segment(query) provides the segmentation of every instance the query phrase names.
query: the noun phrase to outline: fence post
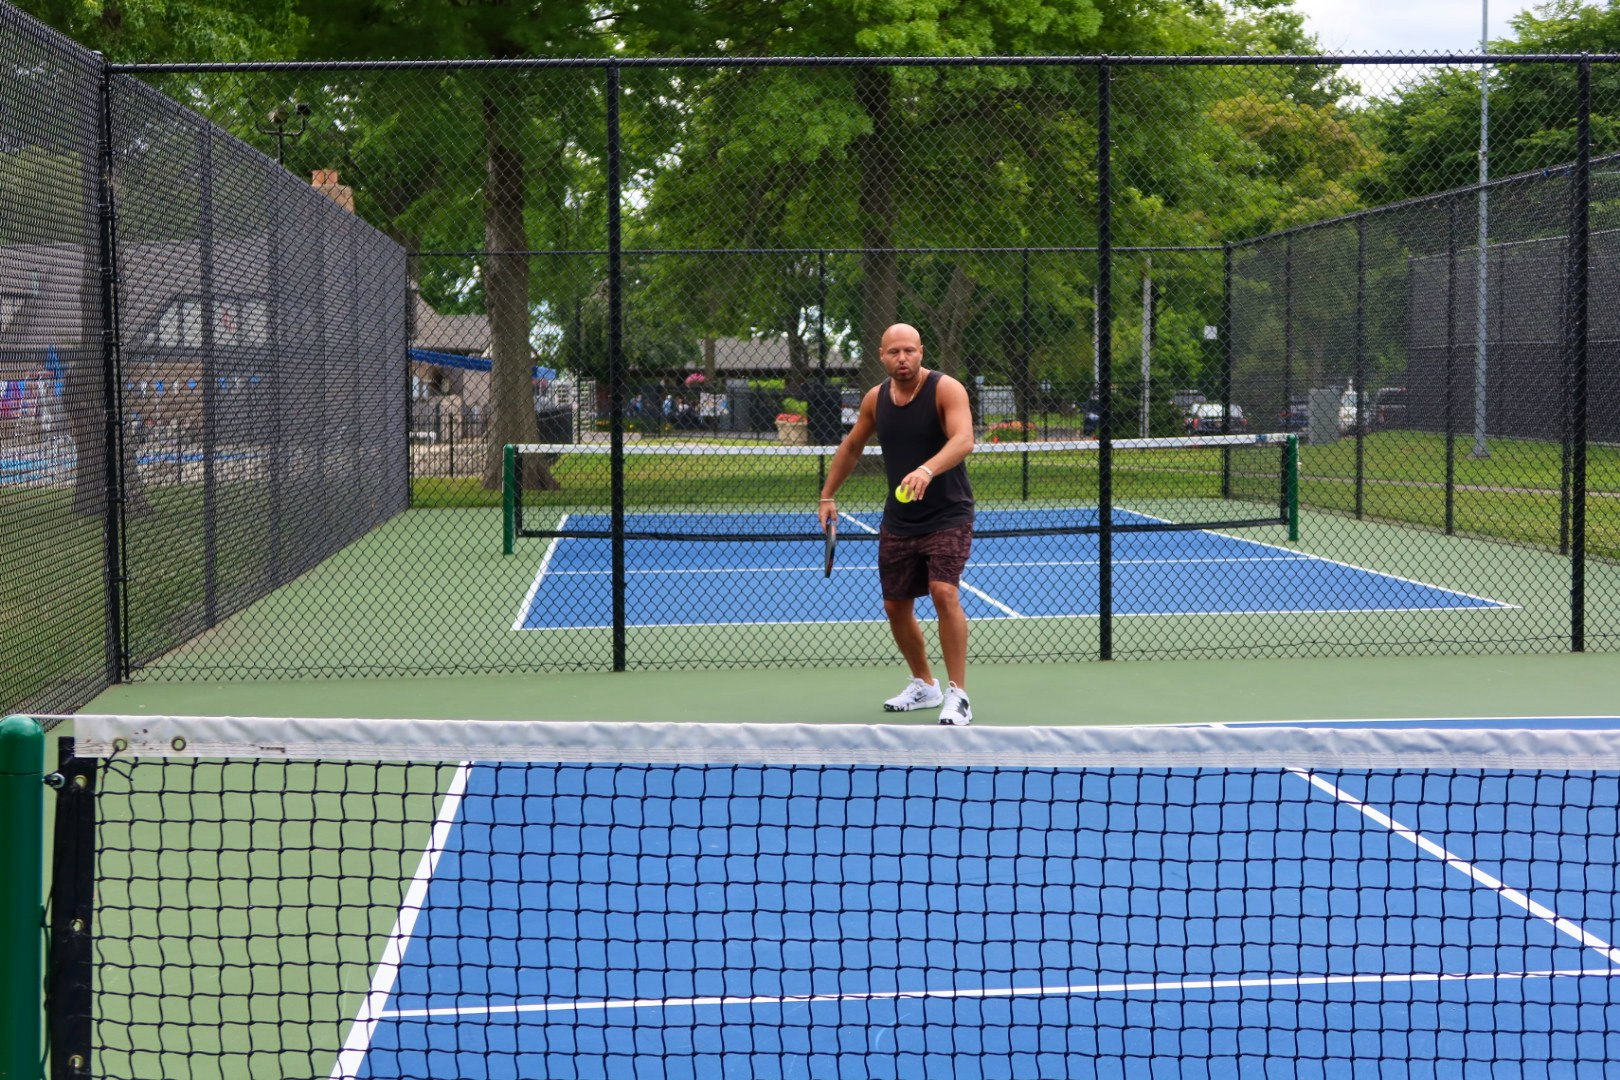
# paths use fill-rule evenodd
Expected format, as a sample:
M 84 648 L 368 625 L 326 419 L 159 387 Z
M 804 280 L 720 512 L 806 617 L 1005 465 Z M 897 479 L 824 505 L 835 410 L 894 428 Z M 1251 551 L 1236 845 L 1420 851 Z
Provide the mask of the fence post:
M 624 436 L 624 360 L 623 351 L 620 109 L 621 69 L 616 64 L 607 68 L 606 109 L 607 164 L 606 188 L 607 206 L 609 336 L 608 360 L 611 425 L 610 458 L 611 464 L 612 670 L 627 670 Z
M 100 284 L 104 426 L 105 512 L 104 539 L 105 586 L 105 670 L 108 683 L 127 681 L 130 671 L 126 593 L 127 582 L 123 532 L 125 501 L 123 466 L 123 417 L 117 313 L 117 242 L 113 179 L 114 157 L 112 145 L 112 72 L 104 57 L 97 56 L 101 66 L 98 129 L 98 163 L 95 176 Z
M 1024 385 L 1016 390 L 1018 406 L 1019 440 L 1025 442 L 1030 441 L 1029 407 L 1031 346 L 1030 341 L 1030 253 L 1027 246 L 1023 249 L 1021 262 L 1020 367 Z M 1030 453 L 1026 450 L 1021 453 L 1021 493 L 1024 502 L 1030 498 Z M 1040 404 L 1040 412 L 1045 416 L 1047 404 L 1043 399 Z
M 39 1076 L 42 1058 L 42 964 L 41 955 L 43 915 L 44 737 L 41 726 L 30 717 L 10 716 L 0 721 L 0 1080 L 30 1080 Z
M 214 627 L 218 618 L 218 569 L 217 565 L 218 515 L 216 462 L 218 431 L 218 409 L 215 324 L 216 320 L 214 249 L 212 138 L 208 125 L 198 127 L 199 157 L 199 265 L 201 304 L 202 401 L 203 547 L 204 627 Z
M 1578 69 L 1577 155 L 1572 185 L 1571 214 L 1568 261 L 1570 313 L 1566 326 L 1566 351 L 1572 361 L 1570 441 L 1572 451 L 1570 548 L 1571 570 L 1571 651 L 1584 652 L 1587 447 L 1588 319 L 1588 270 L 1591 144 L 1591 61 L 1583 56 Z
M 1112 513 L 1112 360 L 1111 337 L 1112 321 L 1111 114 L 1111 68 L 1104 57 L 1098 69 L 1098 134 L 1097 139 L 1098 203 L 1098 279 L 1097 304 L 1098 407 L 1099 617 L 1099 660 L 1112 660 L 1112 618 L 1113 600 L 1112 561 L 1113 534 Z
M 1283 302 L 1284 306 L 1283 325 L 1284 366 L 1283 375 L 1283 402 L 1286 416 L 1293 422 L 1292 404 L 1294 395 L 1292 366 L 1293 350 L 1293 295 L 1292 291 L 1293 253 L 1293 235 L 1291 231 L 1285 238 L 1283 280 Z
M 1223 244 L 1223 290 L 1219 332 L 1221 343 L 1222 369 L 1221 401 L 1222 411 L 1220 432 L 1224 435 L 1231 433 L 1232 392 L 1234 368 L 1234 348 L 1232 338 L 1233 312 L 1233 249 L 1231 243 Z M 1232 448 L 1228 446 L 1222 449 L 1222 498 L 1231 499 L 1231 462 Z
M 1451 536 L 1455 530 L 1455 419 L 1454 410 L 1455 388 L 1456 315 L 1456 273 L 1458 205 L 1455 200 L 1449 200 L 1447 282 L 1447 322 L 1444 361 L 1445 385 L 1444 396 L 1445 458 L 1445 533 Z
M 1360 520 L 1364 515 L 1364 461 L 1365 449 L 1367 386 L 1366 275 L 1367 217 L 1363 215 L 1356 219 L 1357 250 L 1356 259 L 1356 291 L 1354 356 L 1356 393 L 1355 436 L 1355 517 Z

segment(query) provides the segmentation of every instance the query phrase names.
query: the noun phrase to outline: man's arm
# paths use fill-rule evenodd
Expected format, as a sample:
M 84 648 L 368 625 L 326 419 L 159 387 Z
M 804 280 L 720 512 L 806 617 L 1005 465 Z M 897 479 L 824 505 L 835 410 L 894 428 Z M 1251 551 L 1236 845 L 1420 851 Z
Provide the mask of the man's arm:
M 841 442 L 829 465 L 818 508 L 818 518 L 825 530 L 826 522 L 837 515 L 835 495 L 842 484 L 854 470 L 868 441 L 875 432 L 875 413 L 878 388 L 874 387 L 863 397 L 855 423 Z
M 973 425 L 969 398 L 966 389 L 958 380 L 942 374 L 936 392 L 936 403 L 947 441 L 941 449 L 901 481 L 916 500 L 921 498 L 935 475 L 960 465 L 974 448 Z

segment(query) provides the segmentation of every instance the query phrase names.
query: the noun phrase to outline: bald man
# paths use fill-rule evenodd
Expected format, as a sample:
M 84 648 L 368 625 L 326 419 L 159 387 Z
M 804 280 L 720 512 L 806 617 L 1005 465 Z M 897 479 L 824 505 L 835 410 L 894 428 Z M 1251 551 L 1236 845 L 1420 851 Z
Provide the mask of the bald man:
M 894 324 L 883 333 L 879 354 L 889 377 L 863 397 L 856 422 L 833 457 L 817 510 L 823 529 L 838 513 L 836 491 L 854 470 L 867 442 L 875 432 L 882 449 L 889 488 L 879 539 L 879 565 L 884 607 L 892 634 L 913 676 L 903 691 L 883 704 L 886 711 L 897 712 L 940 707 L 940 724 L 966 727 L 972 718 L 965 677 L 968 629 L 959 594 L 959 581 L 971 550 L 974 500 L 963 462 L 974 446 L 970 403 L 965 387 L 955 379 L 924 367 L 924 350 L 918 330 L 908 324 Z M 932 672 L 922 631 L 914 611 L 915 599 L 925 595 L 933 600 L 948 683 L 943 692 Z M 911 500 L 900 503 L 893 491 L 903 486 Z

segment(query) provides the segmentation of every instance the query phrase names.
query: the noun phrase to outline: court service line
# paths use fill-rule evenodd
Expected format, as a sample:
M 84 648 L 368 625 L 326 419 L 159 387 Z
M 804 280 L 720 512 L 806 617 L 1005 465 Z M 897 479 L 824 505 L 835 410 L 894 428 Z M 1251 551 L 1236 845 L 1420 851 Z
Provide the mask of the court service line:
M 534 579 L 521 604 L 512 628 L 515 631 L 525 629 L 524 624 L 531 611 L 536 596 L 547 573 L 548 568 L 558 549 L 562 537 L 553 537 L 547 547 Z M 560 516 L 556 529 L 561 530 L 566 524 L 569 515 L 565 512 Z
M 1355 798 L 1329 781 L 1306 770 L 1290 767 L 1288 771 L 1350 806 L 1375 823 L 1401 837 L 1486 888 L 1495 892 L 1504 900 L 1547 922 L 1557 930 L 1595 951 L 1612 964 L 1620 965 L 1620 950 L 1544 905 L 1398 821 L 1374 807 Z
M 1012 618 L 1025 618 L 1023 614 L 1017 611 L 969 583 L 964 579 L 959 579 L 959 588 L 973 595 Z M 846 518 L 863 530 L 872 534 L 877 534 L 881 531 L 845 512 L 839 515 Z
M 441 857 L 448 848 L 450 835 L 466 789 L 472 763 L 463 761 L 458 766 L 445 792 L 426 847 L 400 905 L 395 923 L 375 972 L 369 992 L 363 1001 L 332 1071 L 331 1080 L 350 1080 L 360 1075 L 378 1022 L 391 1015 L 385 1007 L 392 992 L 418 917 L 425 907 L 428 888 Z
M 727 996 L 547 1002 L 503 1005 L 491 1004 L 396 1010 L 385 1013 L 385 1019 L 430 1019 L 530 1014 L 604 1012 L 608 1010 L 744 1006 L 776 1006 L 800 1004 L 932 999 L 988 999 L 1021 997 L 1180 993 L 1240 989 L 1290 989 L 1365 984 L 1386 985 L 1538 979 L 1561 977 L 1620 977 L 1620 966 L 1603 969 L 1556 969 L 1516 972 L 1263 976 L 1155 979 L 1075 985 L 859 992 L 805 995 L 759 996 Z

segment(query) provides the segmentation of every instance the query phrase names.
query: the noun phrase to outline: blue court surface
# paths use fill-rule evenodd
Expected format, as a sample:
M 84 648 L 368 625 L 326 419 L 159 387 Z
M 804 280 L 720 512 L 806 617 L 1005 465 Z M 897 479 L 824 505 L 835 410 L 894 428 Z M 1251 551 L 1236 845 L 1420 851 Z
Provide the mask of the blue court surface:
M 1594 1075 L 1620 1058 L 1617 869 L 1620 859 L 1620 775 L 1582 772 L 1207 770 L 475 764 L 461 768 L 439 815 L 435 860 L 426 857 L 371 992 L 371 1021 L 355 1023 L 335 1077 L 621 1078 L 1232 1076 L 1527 1077 Z
M 703 541 L 644 541 L 627 544 L 626 621 L 632 627 L 870 621 L 880 619 L 875 542 L 851 535 L 875 536 L 878 519 L 843 516 L 837 566 L 831 579 L 823 578 L 821 540 L 804 528 L 811 515 L 752 515 L 736 530 L 806 534 L 804 540 L 755 543 Z M 1384 612 L 1508 608 L 1514 605 L 1311 555 L 1283 545 L 1280 525 L 1231 534 L 1199 530 L 1115 534 L 1114 611 L 1116 615 L 1229 614 L 1344 611 Z M 968 618 L 1096 617 L 1099 600 L 1098 540 L 1093 534 L 977 539 L 960 591 Z M 612 626 L 612 574 L 610 541 L 564 537 L 547 542 L 535 576 L 514 620 L 513 630 L 595 628 Z M 626 528 L 727 532 L 724 515 L 666 515 L 640 522 L 632 514 Z M 990 510 L 978 514 L 977 530 L 1011 529 L 1052 520 L 1052 511 Z M 610 528 L 606 515 L 567 517 L 565 526 L 583 531 Z M 1116 524 L 1141 524 L 1157 519 L 1116 509 Z M 1095 519 L 1095 511 L 1075 510 L 1076 520 Z M 924 598 L 918 614 L 931 616 L 931 604 Z

